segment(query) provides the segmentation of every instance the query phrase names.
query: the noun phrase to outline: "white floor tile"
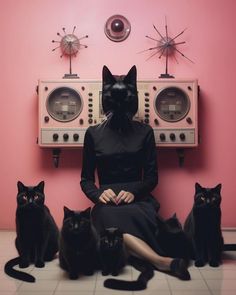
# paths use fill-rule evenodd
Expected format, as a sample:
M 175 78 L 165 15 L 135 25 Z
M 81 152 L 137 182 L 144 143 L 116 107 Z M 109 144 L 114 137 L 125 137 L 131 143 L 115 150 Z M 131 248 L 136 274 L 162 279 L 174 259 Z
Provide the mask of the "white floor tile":
M 236 280 L 216 279 L 218 280 L 206 280 L 206 282 L 210 290 L 216 290 L 220 291 L 222 290 L 235 291 L 236 294 Z
M 198 280 L 182 281 L 178 279 L 174 280 L 170 280 L 168 281 L 171 289 L 172 291 L 174 290 L 195 291 L 208 291 L 208 288 L 206 284 L 203 280 Z
M 58 285 L 57 286 L 56 291 L 77 291 L 90 291 L 90 292 L 94 291 L 96 281 L 94 280 L 88 280 L 80 279 L 80 278 L 77 280 L 59 281 Z

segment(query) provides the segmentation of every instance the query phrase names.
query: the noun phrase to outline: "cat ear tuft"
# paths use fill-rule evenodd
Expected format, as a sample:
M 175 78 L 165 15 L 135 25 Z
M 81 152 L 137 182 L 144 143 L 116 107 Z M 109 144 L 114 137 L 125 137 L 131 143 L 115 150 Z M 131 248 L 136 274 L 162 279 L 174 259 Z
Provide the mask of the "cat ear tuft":
M 104 65 L 103 68 L 102 72 L 102 76 L 103 84 L 113 84 L 117 81 L 116 80 L 110 71 L 107 66 Z
M 43 193 L 44 191 L 45 182 L 43 181 L 41 181 L 37 186 L 37 187 L 39 190 L 39 191 Z
M 18 191 L 19 193 L 25 190 L 25 186 L 24 185 L 21 181 L 18 181 L 17 184 Z
M 127 75 L 125 76 L 124 81 L 124 82 L 128 84 L 132 84 L 134 85 L 136 84 L 137 76 L 137 69 L 135 65 L 129 70 L 129 71 Z

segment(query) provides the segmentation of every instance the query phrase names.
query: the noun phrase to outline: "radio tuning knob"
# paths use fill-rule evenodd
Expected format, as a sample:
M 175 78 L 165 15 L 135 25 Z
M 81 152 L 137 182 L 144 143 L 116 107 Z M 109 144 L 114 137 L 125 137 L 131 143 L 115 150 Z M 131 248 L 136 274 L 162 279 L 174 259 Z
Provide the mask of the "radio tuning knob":
M 49 122 L 49 118 L 50 117 L 46 116 L 45 115 L 44 120 L 46 123 Z
M 161 133 L 160 135 L 160 139 L 161 141 L 165 141 L 166 137 L 164 133 Z
M 175 141 L 176 138 L 174 133 L 170 133 L 170 137 L 171 141 Z
M 74 141 L 78 141 L 79 139 L 79 134 L 75 133 L 74 135 L 73 133 L 73 137 Z
M 57 141 L 59 137 L 60 136 L 56 133 L 54 133 L 53 136 L 53 141 Z
M 187 138 L 186 137 L 184 133 L 180 133 L 179 138 L 180 136 L 181 141 L 183 141 Z
M 62 135 L 64 136 L 63 137 L 64 141 L 68 141 L 69 137 L 70 136 L 66 133 Z
M 192 119 L 189 117 L 187 117 L 186 120 L 188 124 L 192 124 Z

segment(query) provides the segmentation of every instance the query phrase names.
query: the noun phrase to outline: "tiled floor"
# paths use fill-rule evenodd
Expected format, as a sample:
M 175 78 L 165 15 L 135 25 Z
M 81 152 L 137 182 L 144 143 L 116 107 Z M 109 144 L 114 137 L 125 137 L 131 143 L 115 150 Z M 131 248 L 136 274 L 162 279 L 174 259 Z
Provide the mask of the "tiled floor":
M 128 293 L 126 294 L 171 295 L 236 295 L 236 252 L 229 252 L 224 254 L 223 264 L 218 268 L 212 268 L 208 266 L 201 268 L 197 268 L 193 266 L 189 268 L 192 279 L 189 281 L 181 281 L 166 274 L 162 273 L 156 271 L 153 279 L 149 281 L 147 290 L 135 292 L 114 291 L 104 288 L 103 285 L 104 278 L 99 272 L 90 277 L 82 277 L 75 281 L 69 280 L 63 271 L 59 268 L 57 259 L 46 264 L 45 268 L 39 269 L 32 266 L 25 270 L 34 275 L 36 279 L 36 283 L 27 283 L 15 280 L 5 275 L 3 269 L 4 265 L 7 260 L 16 256 L 16 251 L 14 247 L 15 232 L 0 231 L 0 295 L 81 295 L 123 294 Z M 139 275 L 138 271 L 133 268 L 128 266 L 119 277 L 128 280 L 134 279 Z M 224 232 L 225 241 L 236 243 L 236 232 Z

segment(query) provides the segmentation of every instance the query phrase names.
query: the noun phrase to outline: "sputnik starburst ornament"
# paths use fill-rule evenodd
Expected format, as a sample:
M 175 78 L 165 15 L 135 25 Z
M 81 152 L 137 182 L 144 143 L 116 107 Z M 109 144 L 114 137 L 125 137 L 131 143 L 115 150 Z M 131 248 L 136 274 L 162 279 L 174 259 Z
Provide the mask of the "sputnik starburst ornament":
M 153 25 L 153 27 L 157 34 L 160 39 L 154 38 L 147 35 L 145 37 L 154 41 L 157 42 L 156 46 L 147 49 L 140 52 L 153 51 L 155 51 L 148 58 L 147 60 L 153 57 L 158 54 L 159 54 L 158 58 L 160 59 L 165 56 L 165 73 L 160 75 L 160 78 L 173 78 L 173 76 L 168 74 L 168 65 L 169 57 L 173 57 L 178 64 L 178 61 L 175 55 L 175 53 L 177 53 L 191 62 L 194 63 L 194 62 L 181 52 L 177 47 L 179 45 L 187 43 L 185 41 L 177 42 L 176 43 L 176 39 L 184 33 L 186 29 L 185 29 L 173 37 L 169 37 L 168 31 L 167 22 L 165 18 L 165 35 L 161 34 L 159 30 L 157 29 L 155 25 Z
M 88 35 L 82 36 L 84 37 L 79 38 L 74 34 L 76 27 L 75 25 L 72 32 L 73 33 L 67 34 L 65 28 L 63 27 L 62 29 L 64 33 L 64 35 L 62 35 L 58 32 L 57 31 L 57 36 L 61 37 L 61 41 L 53 40 L 52 39 L 52 43 L 59 43 L 59 46 L 51 50 L 54 51 L 59 48 L 60 48 L 62 53 L 60 57 L 66 56 L 69 57 L 69 74 L 65 74 L 64 78 L 70 78 L 77 77 L 77 74 L 72 74 L 72 69 L 71 60 L 73 56 L 76 57 L 78 52 L 82 48 L 86 48 L 89 46 L 80 43 L 80 40 L 87 38 L 88 38 Z

